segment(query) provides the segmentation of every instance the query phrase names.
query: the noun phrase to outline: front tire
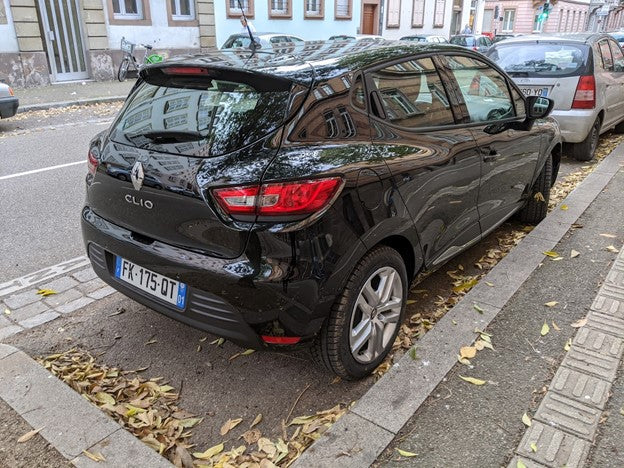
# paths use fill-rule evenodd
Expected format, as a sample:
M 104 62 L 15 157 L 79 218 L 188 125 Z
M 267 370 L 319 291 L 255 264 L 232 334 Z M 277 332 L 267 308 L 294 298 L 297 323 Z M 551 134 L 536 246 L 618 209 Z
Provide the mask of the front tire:
M 528 224 L 537 224 L 543 220 L 547 214 L 550 195 L 550 191 L 552 182 L 552 156 L 549 155 L 539 175 L 532 188 L 529 199 L 519 213 L 519 218 L 521 222 Z
M 573 158 L 579 161 L 588 161 L 592 160 L 598 144 L 600 133 L 601 121 L 599 117 L 597 117 L 585 140 L 580 143 L 574 144 L 572 146 L 572 154 Z
M 122 82 L 126 79 L 129 66 L 129 61 L 126 57 L 125 59 L 123 59 L 119 67 L 117 76 L 119 81 Z
M 395 250 L 386 246 L 378 246 L 367 253 L 357 265 L 351 275 L 343 291 L 338 297 L 332 307 L 330 315 L 324 324 L 312 347 L 313 357 L 335 374 L 346 380 L 360 379 L 370 374 L 385 358 L 391 349 L 403 320 L 409 284 L 405 264 L 400 254 Z

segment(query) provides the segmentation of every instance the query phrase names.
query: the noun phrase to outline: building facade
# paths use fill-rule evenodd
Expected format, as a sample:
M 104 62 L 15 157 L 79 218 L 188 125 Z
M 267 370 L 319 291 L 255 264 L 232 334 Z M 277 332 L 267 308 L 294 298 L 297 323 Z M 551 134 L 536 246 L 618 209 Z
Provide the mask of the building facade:
M 459 33 L 470 20 L 470 15 L 475 13 L 470 0 L 386 0 L 385 18 L 382 22 L 383 30 L 382 35 L 389 39 L 398 39 L 404 36 L 423 34 L 431 34 L 440 35 L 448 38 L 451 35 Z
M 589 8 L 590 12 L 588 28 L 590 31 L 599 32 L 607 32 L 616 31 L 624 29 L 624 1 L 616 0 L 591 0 Z

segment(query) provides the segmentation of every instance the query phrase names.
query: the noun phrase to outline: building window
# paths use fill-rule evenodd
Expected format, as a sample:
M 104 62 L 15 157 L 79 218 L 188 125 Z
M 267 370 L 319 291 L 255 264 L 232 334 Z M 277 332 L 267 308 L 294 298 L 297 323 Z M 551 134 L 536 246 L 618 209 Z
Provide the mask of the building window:
M 113 10 L 114 14 L 114 18 L 119 19 L 143 19 L 143 15 L 142 0 L 112 0 Z
M 352 0 L 335 0 L 335 19 L 351 19 L 352 15 Z
M 560 32 L 562 31 L 563 19 L 564 15 L 564 11 L 562 10 L 559 11 L 558 27 L 557 31 Z
M 386 24 L 387 28 L 400 28 L 400 12 L 401 0 L 388 0 L 387 7 L 387 19 Z
M 227 16 L 231 18 L 234 17 L 238 17 L 242 16 L 241 11 L 239 4 L 239 0 L 226 0 Z M 254 0 L 240 0 L 240 5 L 242 5 L 246 18 L 254 18 Z
M 505 10 L 504 10 L 502 30 L 504 32 L 513 32 L 515 19 L 515 9 L 507 9 Z
M 324 4 L 323 0 L 305 0 L 305 18 L 310 18 L 314 19 L 315 18 L 322 19 L 324 16 Z
M 413 0 L 412 23 L 412 27 L 424 27 L 424 18 L 425 0 Z
M 291 10 L 291 0 L 270 0 L 269 7 L 269 17 L 274 18 L 291 18 L 292 15 Z
M 572 16 L 571 28 L 571 32 L 574 32 L 576 29 L 576 11 L 573 11 Z
M 433 26 L 436 28 L 440 28 L 444 27 L 444 20 L 445 12 L 446 0 L 435 0 L 434 22 Z
M 194 0 L 170 0 L 171 16 L 173 20 L 177 20 L 186 21 L 195 19 L 195 13 Z
M 540 13 L 536 14 L 535 13 L 534 20 L 533 32 L 538 33 L 542 32 L 544 24 L 540 17 Z

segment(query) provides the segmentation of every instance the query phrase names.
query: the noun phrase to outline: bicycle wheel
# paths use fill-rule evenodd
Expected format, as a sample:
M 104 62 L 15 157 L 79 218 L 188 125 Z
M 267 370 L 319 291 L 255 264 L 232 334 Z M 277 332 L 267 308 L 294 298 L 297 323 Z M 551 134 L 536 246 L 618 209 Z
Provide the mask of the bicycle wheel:
M 129 60 L 125 57 L 120 64 L 117 76 L 118 80 L 121 82 L 125 81 L 127 74 L 129 66 Z

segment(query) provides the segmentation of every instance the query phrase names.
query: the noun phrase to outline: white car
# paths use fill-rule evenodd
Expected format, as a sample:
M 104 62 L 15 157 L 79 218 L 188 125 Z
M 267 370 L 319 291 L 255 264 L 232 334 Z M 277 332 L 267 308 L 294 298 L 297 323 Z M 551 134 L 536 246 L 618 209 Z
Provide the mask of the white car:
M 305 41 L 299 37 L 293 35 L 281 33 L 253 33 L 254 41 L 260 45 L 259 49 L 269 49 L 286 45 L 299 44 Z M 221 49 L 244 48 L 250 48 L 251 40 L 248 34 L 244 33 L 232 34 L 225 42 Z
M 400 40 L 416 42 L 440 43 L 447 43 L 449 42 L 447 38 L 443 36 L 439 35 L 429 34 L 423 34 L 419 35 L 413 35 L 401 37 Z
M 560 126 L 563 141 L 572 144 L 572 155 L 576 160 L 587 161 L 593 158 L 600 134 L 614 128 L 619 132 L 624 132 L 624 53 L 614 38 L 608 34 L 596 33 L 584 33 L 571 35 L 535 35 L 512 38 L 496 44 L 486 54 L 512 77 L 526 96 L 535 95 L 551 98 L 555 103 L 551 116 L 557 120 Z
M 7 85 L 3 83 L 0 83 L 0 118 L 8 118 L 13 116 L 16 114 L 19 104 L 18 98 L 14 96 L 13 90 Z

